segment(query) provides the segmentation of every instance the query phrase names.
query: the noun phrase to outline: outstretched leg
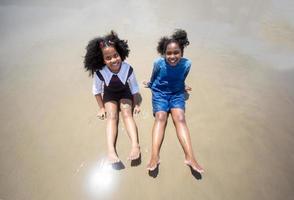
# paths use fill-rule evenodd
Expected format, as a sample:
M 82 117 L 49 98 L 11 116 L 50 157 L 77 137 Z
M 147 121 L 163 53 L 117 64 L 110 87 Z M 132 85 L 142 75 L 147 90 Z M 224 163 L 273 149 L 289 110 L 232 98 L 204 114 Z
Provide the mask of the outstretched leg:
M 151 157 L 147 167 L 148 170 L 152 171 L 156 168 L 159 163 L 159 155 L 160 149 L 164 136 L 165 128 L 167 123 L 167 119 L 168 115 L 167 112 L 161 111 L 155 113 L 155 120 L 152 131 L 152 148 Z
M 135 160 L 139 158 L 140 156 L 140 150 L 138 138 L 138 133 L 135 121 L 134 120 L 132 112 L 132 101 L 128 99 L 123 99 L 120 101 L 120 105 L 121 113 L 127 132 L 129 137 L 131 141 L 131 146 L 132 144 L 131 150 L 128 157 L 128 160 Z
M 119 162 L 120 162 L 120 160 L 116 152 L 115 145 L 117 136 L 118 116 L 118 106 L 116 102 L 114 101 L 110 101 L 105 103 L 105 107 L 107 115 L 107 121 L 106 130 L 107 138 L 108 158 L 108 162 L 112 164 Z
M 172 110 L 171 108 L 171 113 L 174 124 L 176 128 L 177 136 L 180 142 L 185 154 L 185 163 L 190 166 L 196 171 L 200 173 L 204 172 L 204 170 L 197 162 L 193 153 L 190 135 L 189 130 L 186 123 L 184 110 L 183 110 L 179 108 L 173 108 Z

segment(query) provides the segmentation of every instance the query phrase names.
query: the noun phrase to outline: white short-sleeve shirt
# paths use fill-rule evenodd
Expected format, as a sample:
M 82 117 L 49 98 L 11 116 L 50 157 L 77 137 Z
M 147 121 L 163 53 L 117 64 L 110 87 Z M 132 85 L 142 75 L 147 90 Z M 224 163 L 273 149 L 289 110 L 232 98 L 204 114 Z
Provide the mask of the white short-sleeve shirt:
M 134 72 L 134 70 L 131 74 L 128 79 L 128 73 L 130 69 L 131 66 L 127 63 L 126 62 L 122 62 L 121 66 L 120 71 L 116 74 L 122 83 L 125 84 L 128 82 L 130 89 L 131 93 L 134 94 L 139 92 L 139 88 Z M 95 95 L 103 93 L 104 83 L 108 86 L 112 77 L 115 73 L 111 72 L 107 66 L 105 66 L 98 72 L 100 72 L 104 79 L 104 81 L 100 80 L 96 73 L 94 73 L 92 91 L 93 95 Z

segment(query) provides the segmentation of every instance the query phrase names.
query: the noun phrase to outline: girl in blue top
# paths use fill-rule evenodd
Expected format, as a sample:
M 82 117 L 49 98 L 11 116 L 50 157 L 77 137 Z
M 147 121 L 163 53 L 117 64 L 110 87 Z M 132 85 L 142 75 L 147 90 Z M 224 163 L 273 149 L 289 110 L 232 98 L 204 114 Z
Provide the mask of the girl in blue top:
M 84 63 L 85 68 L 93 78 L 93 85 L 92 90 L 98 104 L 99 108 L 97 116 L 102 120 L 107 119 L 106 129 L 108 153 L 108 161 L 112 164 L 120 162 L 115 147 L 118 128 L 118 113 L 120 110 L 128 134 L 132 145 L 128 160 L 136 160 L 140 158 L 140 152 L 137 129 L 133 116 L 133 113 L 140 113 L 140 99 L 139 88 L 132 68 L 128 63 L 124 62 L 129 53 L 129 48 L 127 42 L 120 39 L 115 32 L 111 31 L 111 33 L 103 37 L 97 37 L 90 41 L 87 47 Z
M 178 138 L 181 144 L 185 154 L 185 163 L 194 170 L 200 173 L 204 172 L 203 168 L 198 164 L 193 153 L 189 131 L 185 119 L 185 92 L 192 89 L 189 87 L 185 86 L 185 80 L 189 72 L 191 65 L 191 61 L 183 57 L 184 49 L 189 43 L 186 32 L 183 30 L 178 30 L 170 37 L 162 37 L 158 44 L 157 50 L 162 57 L 157 59 L 154 63 L 154 66 L 150 82 L 144 82 L 145 86 L 150 88 L 152 91 L 152 103 L 155 120 L 152 132 L 152 147 L 151 158 L 147 166 L 148 170 L 152 171 L 157 168 L 159 161 L 159 157 L 160 147 L 163 141 L 166 124 L 169 113 L 171 114 L 176 130 Z

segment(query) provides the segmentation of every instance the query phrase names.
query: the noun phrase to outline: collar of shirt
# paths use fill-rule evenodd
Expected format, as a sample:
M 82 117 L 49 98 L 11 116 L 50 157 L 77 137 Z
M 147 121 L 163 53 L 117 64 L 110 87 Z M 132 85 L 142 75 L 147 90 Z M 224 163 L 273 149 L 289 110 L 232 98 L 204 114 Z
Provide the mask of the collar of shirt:
M 121 66 L 120 71 L 116 74 L 110 71 L 108 67 L 106 66 L 105 66 L 100 70 L 99 70 L 103 77 L 105 81 L 105 84 L 108 86 L 113 75 L 117 75 L 121 82 L 124 84 L 126 83 L 129 70 L 130 66 L 128 63 L 124 62 L 122 62 Z

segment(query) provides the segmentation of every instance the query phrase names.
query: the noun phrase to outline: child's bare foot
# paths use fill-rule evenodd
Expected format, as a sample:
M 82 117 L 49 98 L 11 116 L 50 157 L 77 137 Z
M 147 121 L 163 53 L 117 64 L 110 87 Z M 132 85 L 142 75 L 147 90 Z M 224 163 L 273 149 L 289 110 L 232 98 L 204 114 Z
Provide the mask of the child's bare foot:
M 148 164 L 147 165 L 147 170 L 152 171 L 156 169 L 160 162 L 159 157 L 160 156 L 152 156 Z
M 113 153 L 108 153 L 108 163 L 111 164 L 119 163 L 120 161 L 120 160 L 115 152 L 111 152 Z
M 129 155 L 127 159 L 132 161 L 133 160 L 137 160 L 140 156 L 140 146 L 137 145 L 137 146 L 132 147 L 132 148 Z
M 184 162 L 186 164 L 189 166 L 194 170 L 201 174 L 202 173 L 204 172 L 204 169 L 198 164 L 196 160 L 192 158 L 193 159 L 188 159 L 186 158 Z

